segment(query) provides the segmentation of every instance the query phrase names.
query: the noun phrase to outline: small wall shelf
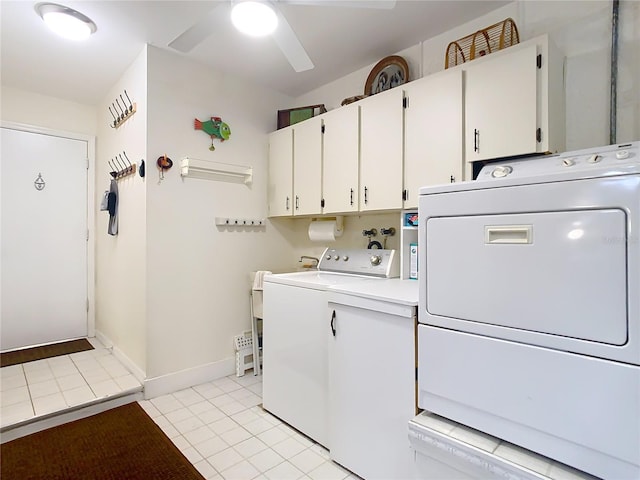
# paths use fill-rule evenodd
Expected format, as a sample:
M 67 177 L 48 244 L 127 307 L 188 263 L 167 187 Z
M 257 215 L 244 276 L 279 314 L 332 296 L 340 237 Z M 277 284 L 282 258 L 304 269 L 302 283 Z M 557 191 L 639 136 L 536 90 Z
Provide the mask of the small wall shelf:
M 418 226 L 416 225 L 418 212 L 417 210 L 406 210 L 401 212 L 401 217 L 400 221 L 401 227 L 401 239 L 400 243 L 401 253 L 401 267 L 400 278 L 405 279 L 410 279 L 411 263 L 410 249 L 412 244 L 417 244 L 419 233 Z
M 181 160 L 181 176 L 213 180 L 239 182 L 249 185 L 252 181 L 252 167 L 248 166 L 228 164 L 197 159 L 189 157 L 186 157 Z

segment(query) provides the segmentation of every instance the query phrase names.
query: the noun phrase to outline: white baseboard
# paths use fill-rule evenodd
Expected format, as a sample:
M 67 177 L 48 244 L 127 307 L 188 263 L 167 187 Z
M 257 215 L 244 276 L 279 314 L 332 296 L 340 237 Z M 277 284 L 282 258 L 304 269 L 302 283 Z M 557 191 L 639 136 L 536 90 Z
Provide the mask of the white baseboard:
M 140 383 L 144 384 L 146 376 L 145 372 L 123 352 L 117 347 L 113 343 L 109 338 L 100 331 L 96 330 L 95 333 L 96 338 L 107 348 L 112 350 L 113 355 L 125 366 Z
M 96 338 L 106 347 L 112 350 L 114 356 L 144 385 L 144 398 L 148 399 L 218 379 L 235 373 L 236 369 L 235 364 L 235 358 L 229 358 L 207 364 L 152 378 L 146 378 L 145 372 L 141 369 L 117 347 L 113 343 L 110 339 L 101 332 L 96 330 Z
M 228 358 L 219 361 L 184 370 L 152 378 L 149 378 L 144 381 L 144 393 L 145 399 L 150 399 L 165 394 L 170 393 L 196 385 L 222 378 L 235 373 L 235 358 Z

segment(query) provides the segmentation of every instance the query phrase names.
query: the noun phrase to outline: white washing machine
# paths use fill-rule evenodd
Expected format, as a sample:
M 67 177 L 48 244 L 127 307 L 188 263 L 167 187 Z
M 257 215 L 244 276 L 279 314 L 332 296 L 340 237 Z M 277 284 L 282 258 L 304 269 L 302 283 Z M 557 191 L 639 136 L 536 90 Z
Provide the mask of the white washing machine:
M 332 326 L 328 306 L 327 289 L 332 286 L 346 285 L 399 276 L 399 262 L 395 250 L 335 249 L 327 248 L 320 260 L 317 271 L 268 275 L 264 277 L 263 304 L 263 406 L 267 410 L 317 442 L 329 448 L 328 344 Z
M 418 378 L 420 407 L 602 478 L 640 478 L 640 141 L 556 155 L 489 164 L 482 169 L 476 181 L 421 189 L 419 202 L 420 288 L 418 342 Z

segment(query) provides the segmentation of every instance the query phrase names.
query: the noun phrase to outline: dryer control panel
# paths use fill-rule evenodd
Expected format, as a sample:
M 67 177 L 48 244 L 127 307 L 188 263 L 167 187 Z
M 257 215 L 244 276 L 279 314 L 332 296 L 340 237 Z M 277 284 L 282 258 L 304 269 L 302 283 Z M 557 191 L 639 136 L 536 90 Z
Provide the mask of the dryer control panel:
M 555 155 L 547 155 L 487 164 L 480 172 L 476 181 L 493 181 L 506 178 L 522 178 L 543 175 L 549 175 L 558 174 L 562 176 L 572 176 L 570 172 L 574 172 L 580 176 L 590 176 L 590 172 L 597 176 L 633 173 L 640 168 L 640 142 L 629 143 L 562 153 Z

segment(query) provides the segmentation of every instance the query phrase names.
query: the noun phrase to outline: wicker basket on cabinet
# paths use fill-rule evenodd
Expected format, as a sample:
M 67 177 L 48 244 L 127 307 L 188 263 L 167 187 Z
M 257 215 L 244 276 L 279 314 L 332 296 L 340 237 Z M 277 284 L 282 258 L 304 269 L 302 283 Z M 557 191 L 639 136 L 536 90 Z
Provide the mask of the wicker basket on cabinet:
M 474 59 L 508 47 L 519 43 L 519 36 L 517 28 L 514 22 L 510 17 L 502 21 L 457 40 L 450 43 L 447 48 L 445 58 L 445 69 L 461 64 Z

